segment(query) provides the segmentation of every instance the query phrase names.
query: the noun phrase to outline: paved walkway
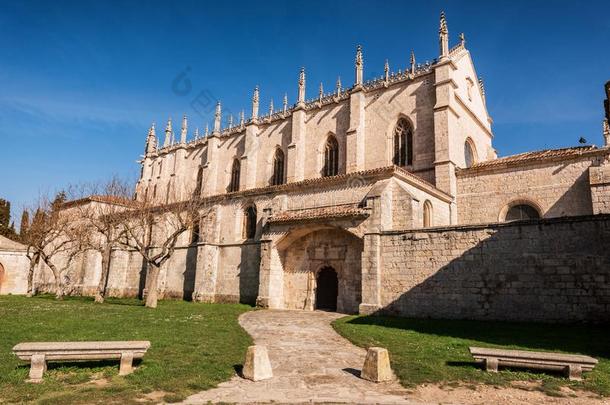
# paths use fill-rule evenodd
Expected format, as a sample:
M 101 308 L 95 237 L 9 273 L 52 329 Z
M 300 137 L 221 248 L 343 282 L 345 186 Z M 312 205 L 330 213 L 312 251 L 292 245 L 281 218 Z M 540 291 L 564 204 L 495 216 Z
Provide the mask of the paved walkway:
M 395 381 L 377 384 L 358 378 L 365 356 L 365 350 L 355 346 L 337 334 L 330 325 L 331 321 L 342 316 L 335 313 L 300 311 L 261 310 L 248 312 L 241 316 L 239 322 L 253 338 L 256 344 L 267 346 L 274 374 L 274 378 L 264 381 L 254 382 L 235 376 L 232 380 L 220 384 L 217 388 L 192 395 L 183 403 L 190 404 L 198 404 L 212 402 L 247 403 L 349 403 L 416 404 L 406 399 L 407 392 Z

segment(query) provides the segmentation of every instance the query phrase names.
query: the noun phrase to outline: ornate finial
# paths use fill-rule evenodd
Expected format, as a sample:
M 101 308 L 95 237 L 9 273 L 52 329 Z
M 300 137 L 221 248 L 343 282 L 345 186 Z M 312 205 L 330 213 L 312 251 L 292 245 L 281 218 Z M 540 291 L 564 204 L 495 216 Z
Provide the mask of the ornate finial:
M 240 112 L 240 116 L 239 118 L 240 122 L 239 124 L 241 128 L 243 128 L 245 124 L 245 111 L 242 109 Z
M 283 100 L 283 113 L 285 114 L 287 112 L 288 108 L 288 100 L 287 93 L 285 93 Z
M 323 84 L 324 83 L 320 82 L 319 89 L 319 101 L 321 104 L 324 95 Z
M 221 103 L 222 102 L 218 101 L 217 102 L 215 110 L 215 116 L 213 133 L 220 133 L 221 129 Z
M 187 116 L 185 115 L 183 115 L 183 117 L 181 129 L 180 143 L 184 144 L 185 142 L 186 144 L 187 131 L 188 125 L 187 120 Z
M 609 81 L 605 83 L 605 86 L 606 100 L 604 100 L 604 105 L 606 120 L 610 122 L 610 81 Z
M 464 45 L 465 47 L 465 35 L 463 32 L 459 34 L 460 45 L 463 47 Z
M 610 146 L 610 125 L 608 119 L 605 119 L 603 122 L 603 130 L 604 142 L 604 146 Z
M 298 85 L 298 102 L 299 104 L 304 103 L 305 99 L 305 85 L 306 87 L 305 78 L 305 69 L 303 66 L 300 71 Z
M 446 19 L 444 11 L 442 11 L 440 17 L 439 37 L 440 49 L 440 59 L 443 60 L 447 58 L 449 53 L 448 44 L 448 31 Z
M 255 121 L 256 121 L 258 117 L 259 107 L 259 88 L 257 84 L 254 89 L 252 100 L 252 114 L 251 118 Z
M 170 146 L 170 145 L 172 141 L 172 123 L 171 116 L 168 120 L 165 130 L 165 136 L 163 146 L 164 147 Z
M 362 47 L 361 45 L 357 45 L 356 51 L 355 66 L 355 83 L 358 87 L 358 85 L 362 85 L 363 81 L 363 62 Z
M 146 154 L 152 153 L 156 151 L 157 143 L 157 141 L 155 129 L 155 123 L 153 122 L 150 127 L 147 136 L 145 151 Z
M 385 60 L 384 71 L 384 81 L 387 83 L 389 80 L 389 71 L 390 71 L 389 67 L 389 63 L 388 59 Z
M 208 123 L 206 123 L 205 128 L 204 136 L 207 137 L 209 134 L 209 127 Z
M 341 93 L 342 89 L 342 86 L 340 76 L 338 76 L 336 84 L 336 96 L 339 97 Z
M 269 110 L 269 114 L 270 116 L 273 115 L 274 111 L 274 106 L 273 99 L 270 100 Z
M 233 116 L 234 115 L 230 114 L 228 120 L 228 127 L 231 128 L 233 127 Z
M 410 61 L 410 71 L 411 75 L 415 75 L 416 61 L 415 55 L 413 50 L 411 50 Z
M 195 140 L 199 139 L 200 135 L 199 132 L 199 128 L 197 127 L 196 126 L 194 134 L 194 138 Z

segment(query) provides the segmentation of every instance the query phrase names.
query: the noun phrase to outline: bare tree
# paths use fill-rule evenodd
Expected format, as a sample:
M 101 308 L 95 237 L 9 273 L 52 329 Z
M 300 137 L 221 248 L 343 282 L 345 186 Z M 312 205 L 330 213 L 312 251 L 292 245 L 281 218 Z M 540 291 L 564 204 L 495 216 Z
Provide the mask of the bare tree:
M 124 212 L 129 209 L 134 208 L 136 203 L 131 199 L 133 186 L 115 176 L 105 183 L 85 185 L 82 190 L 78 190 L 79 195 L 89 195 L 69 202 L 65 206 L 73 207 L 77 211 L 83 226 L 82 239 L 82 247 L 87 250 L 93 250 L 101 254 L 101 274 L 94 300 L 99 303 L 103 302 L 106 296 L 111 265 L 112 251 L 121 245 L 120 240 L 125 238 L 125 229 L 120 225 L 125 217 Z
M 27 256 L 30 261 L 28 276 L 28 296 L 35 294 L 33 278 L 35 268 L 41 262 L 47 265 L 54 275 L 56 299 L 62 299 L 63 295 L 62 274 L 69 268 L 72 261 L 83 250 L 80 243 L 82 239 L 81 234 L 82 228 L 78 226 L 77 219 L 73 212 L 61 210 L 65 200 L 65 193 L 60 192 L 52 202 L 47 196 L 41 196 L 34 207 L 30 209 L 33 218 L 32 223 L 24 237 L 23 241 L 27 246 Z
M 200 203 L 198 199 L 191 199 L 180 202 L 160 205 L 152 198 L 144 196 L 137 207 L 124 213 L 123 220 L 121 226 L 125 236 L 122 240 L 123 245 L 139 252 L 146 264 L 147 271 L 146 276 L 146 286 L 147 290 L 145 306 L 156 309 L 158 297 L 158 281 L 161 267 L 174 253 L 179 237 L 198 223 Z M 189 196 L 193 194 L 184 193 Z

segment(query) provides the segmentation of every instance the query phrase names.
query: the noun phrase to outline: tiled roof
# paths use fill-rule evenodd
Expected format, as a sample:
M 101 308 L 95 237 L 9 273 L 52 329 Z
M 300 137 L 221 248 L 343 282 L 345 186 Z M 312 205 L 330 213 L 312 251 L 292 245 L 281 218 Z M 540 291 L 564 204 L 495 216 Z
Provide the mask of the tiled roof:
M 368 211 L 353 204 L 348 204 L 346 205 L 341 205 L 317 208 L 304 209 L 298 210 L 281 211 L 269 218 L 269 222 L 274 223 L 281 223 L 313 220 L 329 218 L 363 217 L 370 215 Z
M 84 204 L 91 202 L 95 202 L 111 204 L 119 205 L 124 206 L 135 206 L 140 204 L 133 200 L 115 196 L 96 195 L 92 195 L 80 199 L 68 201 L 62 207 L 66 208 L 77 205 Z
M 579 147 L 574 147 L 558 149 L 549 149 L 545 150 L 528 152 L 476 163 L 469 168 L 465 169 L 460 169 L 460 171 L 465 171 L 514 165 L 527 162 L 554 159 L 558 158 L 559 159 L 563 158 L 576 157 L 593 152 L 597 152 L 604 151 L 604 149 L 600 149 L 594 146 L 581 146 Z
M 9 251 L 22 251 L 26 249 L 26 246 L 18 242 L 12 240 L 0 235 L 0 250 Z

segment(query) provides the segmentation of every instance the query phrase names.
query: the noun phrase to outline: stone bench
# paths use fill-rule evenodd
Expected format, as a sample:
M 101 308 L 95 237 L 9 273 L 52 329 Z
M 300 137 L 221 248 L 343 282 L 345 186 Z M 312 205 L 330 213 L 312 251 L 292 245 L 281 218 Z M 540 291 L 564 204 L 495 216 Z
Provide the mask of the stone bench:
M 570 380 L 582 380 L 582 371 L 591 371 L 599 361 L 589 356 L 581 355 L 575 355 L 556 353 L 513 350 L 497 349 L 474 347 L 469 347 L 470 352 L 477 362 L 482 362 L 487 372 L 498 372 L 498 366 L 520 367 L 525 368 L 544 370 L 563 371 Z
M 143 357 L 150 345 L 150 341 L 84 341 L 82 342 L 27 342 L 18 344 L 13 347 L 13 353 L 22 360 L 30 362 L 31 366 L 29 376 L 31 382 L 41 382 L 46 368 L 47 361 L 71 361 L 120 359 L 119 375 L 130 374 L 133 370 L 132 361 Z

